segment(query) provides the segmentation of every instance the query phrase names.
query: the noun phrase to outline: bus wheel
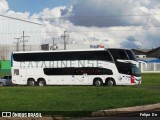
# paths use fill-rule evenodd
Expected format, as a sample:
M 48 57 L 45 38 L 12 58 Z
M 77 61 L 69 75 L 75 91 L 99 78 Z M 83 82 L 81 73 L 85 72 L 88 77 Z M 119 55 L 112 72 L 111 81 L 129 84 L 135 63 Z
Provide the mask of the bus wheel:
M 39 86 L 45 86 L 46 84 L 45 80 L 40 80 L 38 83 Z
M 95 80 L 94 78 L 93 85 L 96 86 L 102 86 L 103 84 L 102 80 L 100 78 L 96 78 Z
M 3 87 L 5 85 L 2 83 L 0 83 L 0 87 Z
M 28 82 L 28 86 L 35 86 L 35 84 L 34 79 L 29 79 Z
M 114 86 L 115 85 L 115 81 L 114 80 L 110 78 L 110 79 L 107 80 L 107 86 Z

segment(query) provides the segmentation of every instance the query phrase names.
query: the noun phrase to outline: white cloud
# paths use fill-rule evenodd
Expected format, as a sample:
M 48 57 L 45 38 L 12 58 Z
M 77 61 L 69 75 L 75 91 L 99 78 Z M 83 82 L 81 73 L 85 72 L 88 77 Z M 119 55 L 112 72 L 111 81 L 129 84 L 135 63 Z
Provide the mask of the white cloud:
M 142 12 L 138 9 L 141 5 L 139 1 L 135 0 L 86 0 L 79 0 L 81 1 L 77 1 L 75 5 L 74 3 L 72 14 L 71 15 L 75 17 L 78 16 L 87 16 L 87 17 L 83 17 L 79 19 L 70 19 L 70 21 L 76 25 L 86 26 L 90 27 L 91 26 L 104 27 L 123 26 L 132 26 L 130 25 L 138 26 L 147 20 L 143 18 L 138 16 L 130 16 L 131 15 L 135 15 L 142 14 Z M 96 16 L 94 17 L 88 17 L 89 16 Z M 125 16 L 125 15 L 129 15 L 129 16 Z
M 160 43 L 160 39 L 159 37 L 160 31 L 151 29 L 157 29 L 160 25 L 160 19 L 159 15 L 153 15 L 156 14 L 160 14 L 160 4 L 158 0 L 116 0 L 74 0 L 73 6 L 61 6 L 53 8 L 54 9 L 45 8 L 41 11 L 32 15 L 29 13 L 16 12 L 12 10 L 10 10 L 8 5 L 5 0 L 0 0 L 0 12 L 6 13 L 6 15 L 11 16 L 18 18 L 27 18 L 32 21 L 43 25 L 42 30 L 41 29 L 42 35 L 43 43 L 52 42 L 52 38 L 60 38 L 64 31 L 66 30 L 70 37 L 68 43 L 83 44 L 103 44 L 107 47 L 135 47 L 141 46 L 144 48 L 149 48 L 153 47 L 154 42 Z M 61 44 L 63 39 L 58 39 L 54 41 Z M 140 15 L 144 15 L 154 14 L 150 16 L 138 16 Z M 96 17 L 87 17 L 89 16 L 98 16 Z M 39 43 L 42 41 L 34 41 Z M 1 7 L 2 4 L 6 6 Z M 130 16 L 124 16 L 126 15 L 132 15 Z
M 107 38 L 113 39 L 108 42 L 110 48 L 111 46 L 116 47 L 123 47 L 127 46 L 122 44 L 125 43 L 130 44 L 130 46 L 136 47 L 141 46 L 145 48 L 149 47 L 150 48 L 152 47 L 155 41 L 158 41 L 160 44 L 160 40 L 159 37 L 160 31 L 155 29 L 160 26 L 160 19 L 159 14 L 160 8 L 160 4 L 158 0 L 152 0 L 154 1 L 148 0 L 144 1 L 144 0 L 95 0 L 79 0 L 81 1 L 76 0 L 78 1 L 74 4 L 72 14 L 69 15 L 73 17 L 79 16 L 83 16 L 85 17 L 83 19 L 83 17 L 79 19 L 72 19 L 71 17 L 70 21 L 75 25 L 73 26 L 78 26 L 89 27 L 88 31 L 97 30 L 95 31 L 100 31 L 104 28 L 108 29 L 109 30 L 116 29 L 116 31 L 112 31 L 106 32 L 109 34 L 98 33 L 94 33 L 95 36 L 99 36 L 99 39 L 103 40 L 103 34 Z M 130 36 L 137 40 L 132 42 L 127 40 L 129 35 Z M 85 16 L 96 16 L 98 17 L 86 17 Z M 95 26 L 94 29 L 93 28 L 92 30 L 93 26 Z M 124 29 L 129 29 L 125 31 Z M 124 16 L 127 15 L 129 16 Z
M 16 18 L 23 19 L 29 18 L 30 14 L 31 13 L 26 12 L 22 13 L 23 12 L 16 12 L 12 10 L 9 10 L 5 15 Z
M 52 9 L 47 8 L 43 9 L 43 11 L 42 12 L 33 14 L 32 17 L 36 17 L 45 18 L 57 18 L 61 17 L 61 10 L 65 9 L 67 7 L 59 6 L 61 7 L 56 7 Z
M 2 14 L 6 12 L 9 8 L 8 4 L 6 0 L 0 0 L 0 14 Z

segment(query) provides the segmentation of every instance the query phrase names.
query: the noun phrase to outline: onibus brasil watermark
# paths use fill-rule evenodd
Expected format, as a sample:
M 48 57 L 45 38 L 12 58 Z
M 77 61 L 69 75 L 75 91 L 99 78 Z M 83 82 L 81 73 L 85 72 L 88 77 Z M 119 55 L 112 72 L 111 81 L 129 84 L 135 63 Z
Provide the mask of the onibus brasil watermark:
M 27 117 L 37 118 L 42 117 L 42 114 L 41 113 L 27 112 L 2 112 L 2 117 L 12 117 L 10 118 L 18 117 L 22 118 Z
M 154 112 L 149 112 L 151 113 L 147 112 L 140 112 L 139 116 L 142 117 L 158 117 L 158 113 Z

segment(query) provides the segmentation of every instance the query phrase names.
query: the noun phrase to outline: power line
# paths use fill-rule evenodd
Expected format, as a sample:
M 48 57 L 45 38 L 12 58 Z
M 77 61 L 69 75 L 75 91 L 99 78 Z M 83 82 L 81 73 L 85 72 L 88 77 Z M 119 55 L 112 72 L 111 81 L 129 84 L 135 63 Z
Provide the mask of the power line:
M 125 29 L 127 30 L 119 29 L 117 30 L 113 29 L 115 30 L 108 29 L 110 30 L 105 30 L 101 31 L 103 30 L 99 30 L 95 31 L 97 30 L 93 31 L 80 31 L 82 30 L 72 31 L 68 30 L 68 33 L 74 33 L 72 32 L 79 33 L 89 33 L 94 32 L 92 33 L 101 32 L 105 32 L 112 31 L 112 32 L 116 31 L 114 32 L 121 31 L 119 32 L 123 31 L 121 32 L 125 31 L 123 32 L 128 31 L 159 31 L 160 29 L 160 28 L 152 28 L 138 29 L 134 29 L 130 28 L 132 29 Z M 40 34 L 47 33 L 57 34 L 62 33 L 57 31 L 56 33 L 56 31 L 54 32 L 55 31 L 51 32 L 53 31 L 49 32 L 38 32 L 40 31 L 37 32 L 27 31 L 28 34 L 35 34 L 42 33 Z M 17 32 L 1 32 L 0 34 L 19 34 L 19 32 L 15 33 Z
M 26 19 L 43 19 L 41 20 L 46 19 L 65 19 L 70 18 L 74 19 L 87 18 L 101 18 L 116 17 L 139 17 L 137 16 L 142 17 L 147 16 L 145 17 L 150 16 L 159 16 L 160 14 L 138 14 L 140 15 L 136 14 L 129 14 L 127 15 L 104 15 L 90 16 L 69 16 L 55 17 L 37 17 L 23 18 L 21 19 L 8 16 L 2 15 L 0 15 L 0 16 L 5 17 L 10 19 L 14 19 L 17 20 L 31 23 L 39 25 L 42 25 L 39 23 L 37 23 L 29 21 L 23 20 Z
M 92 33 L 97 32 L 103 32 L 114 31 L 112 32 L 117 31 L 149 31 L 156 30 L 154 31 L 159 30 L 160 30 L 160 28 L 154 28 L 156 29 L 152 28 L 138 29 L 134 29 L 130 28 L 132 29 L 128 29 L 124 30 L 126 29 L 119 29 L 117 30 L 113 29 L 115 30 L 108 29 L 110 30 L 105 30 L 101 31 L 103 30 L 99 30 L 95 31 L 97 30 L 93 31 L 80 31 L 82 30 L 72 31 L 69 30 L 66 32 L 70 33 L 74 32 L 81 33 L 87 33 L 94 32 Z M 62 32 L 41 32 L 42 34 L 45 33 L 52 33 L 57 34 Z
M 3 17 L 16 20 L 26 22 L 38 25 L 42 25 L 41 24 L 29 21 L 28 21 L 21 19 L 8 16 L 2 15 L 0 15 L 2 17 Z
M 154 28 L 156 29 L 152 28 L 147 28 L 143 29 L 129 29 L 125 30 L 121 29 L 117 30 L 105 30 L 101 31 L 103 30 L 95 31 L 80 31 L 82 30 L 74 31 L 69 31 L 68 29 L 68 33 L 74 33 L 72 32 L 79 33 L 89 33 L 94 32 L 92 33 L 101 32 L 106 32 L 110 31 L 115 32 L 113 31 L 117 32 L 118 31 L 122 32 L 125 31 L 123 32 L 128 31 L 159 31 L 160 29 L 160 28 Z M 62 32 L 55 32 L 57 31 L 53 32 L 55 31 L 51 32 L 31 32 L 27 31 L 27 33 L 31 34 L 35 34 L 42 33 L 40 34 L 47 33 L 58 34 Z M 19 32 L 15 33 L 17 32 L 12 33 L 14 32 L 1 32 L 0 34 L 19 34 Z
M 25 18 L 23 19 L 62 19 L 73 18 L 77 19 L 82 18 L 101 18 L 116 17 L 139 17 L 137 16 L 142 17 L 147 16 L 145 17 L 150 16 L 156 16 L 160 15 L 160 14 L 138 14 L 140 15 L 136 14 L 129 14 L 127 15 L 104 15 L 90 16 L 69 16 L 55 17 L 39 17 Z

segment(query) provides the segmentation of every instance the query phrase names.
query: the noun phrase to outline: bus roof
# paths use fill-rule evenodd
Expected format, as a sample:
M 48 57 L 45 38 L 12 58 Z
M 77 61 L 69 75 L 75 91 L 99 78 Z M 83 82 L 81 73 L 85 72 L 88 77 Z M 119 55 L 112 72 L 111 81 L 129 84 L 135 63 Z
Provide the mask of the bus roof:
M 104 50 L 108 50 L 104 48 L 99 48 L 97 49 L 81 49 L 67 50 L 49 50 L 43 51 L 45 50 L 35 51 L 24 51 L 12 52 L 15 53 L 40 53 L 45 52 L 43 53 L 48 52 L 66 52 L 79 51 L 95 51 Z
M 101 51 L 106 50 L 114 49 L 119 50 L 128 50 L 130 49 L 116 48 L 96 48 L 94 49 L 76 49 L 72 50 L 74 49 L 70 50 L 51 50 L 43 51 L 45 50 L 35 51 L 19 51 L 13 52 L 13 54 L 16 53 L 20 53 L 18 54 L 23 53 L 41 53 L 44 52 L 42 53 L 48 52 L 46 53 L 51 52 L 66 52 L 79 51 L 98 51 L 103 50 Z

